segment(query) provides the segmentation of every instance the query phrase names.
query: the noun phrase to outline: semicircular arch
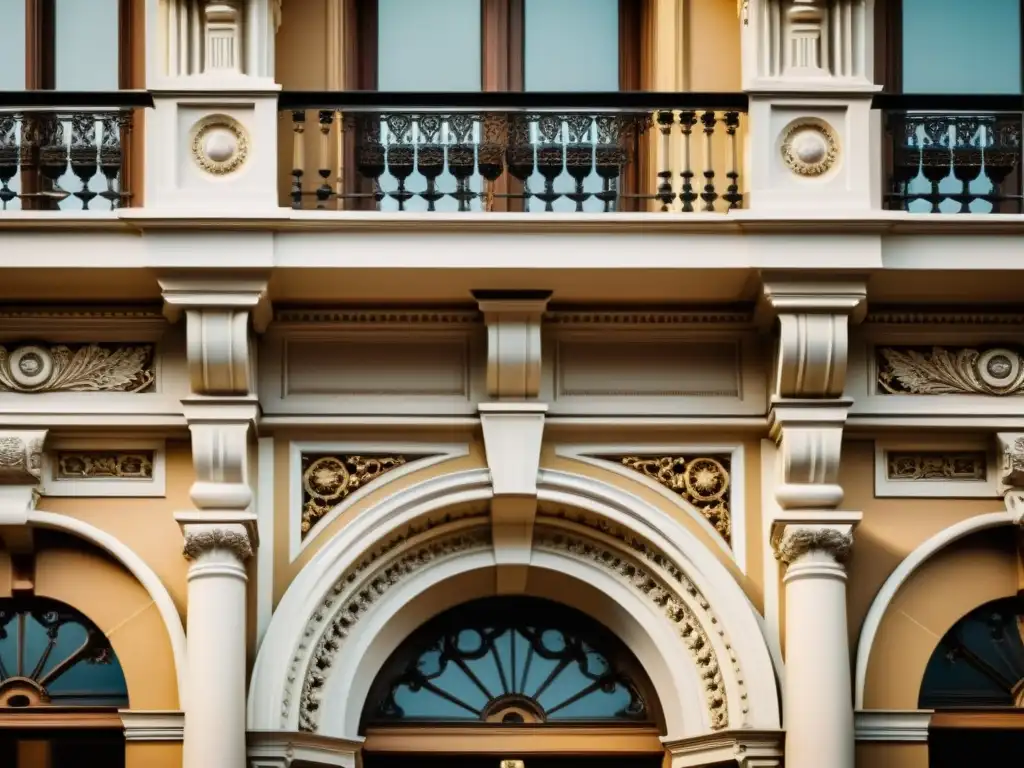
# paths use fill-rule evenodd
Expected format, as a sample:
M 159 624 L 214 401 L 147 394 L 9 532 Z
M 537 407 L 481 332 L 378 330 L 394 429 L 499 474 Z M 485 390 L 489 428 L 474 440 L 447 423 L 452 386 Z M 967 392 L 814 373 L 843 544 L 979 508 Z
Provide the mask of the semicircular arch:
M 360 516 L 323 547 L 289 587 L 276 611 L 257 658 L 249 697 L 249 727 L 266 730 L 317 730 L 321 721 L 339 724 L 334 735 L 351 738 L 358 727 L 358 711 L 374 674 L 386 658 L 386 642 L 371 642 L 373 638 L 392 637 L 391 650 L 410 632 L 445 606 L 414 598 L 435 585 L 494 567 L 486 505 L 492 493 L 487 470 L 472 470 L 429 479 L 400 491 Z M 745 594 L 719 559 L 669 514 L 624 491 L 591 478 L 544 469 L 538 477 L 538 496 L 543 504 L 563 511 L 538 517 L 531 566 L 547 576 L 573 574 L 580 585 L 602 584 L 604 597 L 617 596 L 604 612 L 620 617 L 614 627 L 654 679 L 666 681 L 658 692 L 666 711 L 688 712 L 691 721 L 667 722 L 670 738 L 727 727 L 778 728 L 779 706 L 775 670 L 755 612 Z M 359 705 L 350 712 L 331 691 L 340 684 Z M 477 510 L 454 520 L 444 509 L 476 502 Z M 682 671 L 665 667 L 682 652 L 694 661 Z M 300 723 L 304 702 L 312 702 L 318 715 Z M 601 621 L 593 597 L 591 606 L 575 605 Z M 702 711 L 701 724 L 694 726 L 692 712 Z M 345 654 L 333 654 L 343 642 Z M 345 625 L 354 613 L 361 618 Z M 404 578 L 413 568 L 415 579 Z

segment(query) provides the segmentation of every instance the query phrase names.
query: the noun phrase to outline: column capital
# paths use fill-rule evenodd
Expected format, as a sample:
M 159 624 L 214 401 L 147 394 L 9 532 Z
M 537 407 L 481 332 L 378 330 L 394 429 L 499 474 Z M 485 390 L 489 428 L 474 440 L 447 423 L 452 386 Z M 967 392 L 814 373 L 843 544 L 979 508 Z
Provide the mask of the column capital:
M 773 520 L 770 542 L 776 559 L 790 566 L 812 552 L 819 552 L 830 556 L 838 563 L 844 563 L 853 547 L 853 532 L 863 517 L 861 512 L 830 512 L 826 513 L 791 514 Z
M 184 540 L 183 553 L 186 558 L 193 561 L 198 560 L 202 555 L 215 550 L 223 550 L 231 553 L 239 560 L 245 563 L 253 554 L 253 543 L 245 525 L 217 523 L 188 523 L 182 525 Z
M 541 290 L 521 291 L 473 291 L 488 328 L 487 391 L 491 398 L 521 400 L 538 397 L 541 383 L 541 327 L 543 315 L 551 296 L 551 291 Z

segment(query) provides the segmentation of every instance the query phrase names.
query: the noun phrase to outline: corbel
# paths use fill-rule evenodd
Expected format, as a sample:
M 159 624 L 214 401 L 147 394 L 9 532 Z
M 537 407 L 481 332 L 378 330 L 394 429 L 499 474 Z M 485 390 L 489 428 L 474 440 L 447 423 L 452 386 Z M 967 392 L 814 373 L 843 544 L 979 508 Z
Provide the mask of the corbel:
M 829 401 L 793 401 L 774 404 L 769 415 L 770 435 L 778 445 L 776 464 L 777 472 L 775 496 L 782 509 L 835 509 L 842 501 L 844 493 L 839 481 L 839 475 L 843 429 L 850 401 L 833 400 Z
M 845 387 L 849 345 L 849 325 L 861 322 L 866 314 L 866 286 L 863 280 L 813 281 L 765 276 L 762 295 L 755 318 L 764 328 L 778 317 L 779 332 L 773 392 L 773 398 L 840 398 Z
M 478 405 L 493 492 L 491 517 L 497 576 L 496 590 L 500 595 L 525 592 L 537 506 L 537 486 L 546 404 L 531 400 L 539 395 L 541 379 L 541 324 L 551 293 L 547 291 L 527 291 L 505 292 L 479 291 L 474 293 L 488 328 L 487 389 L 494 401 Z
M 272 318 L 272 310 L 267 295 L 267 280 L 257 280 L 167 278 L 159 280 L 165 304 L 164 314 L 172 324 L 184 313 L 186 318 L 187 355 L 192 395 L 245 396 L 255 394 L 255 363 L 254 346 L 250 328 L 256 333 L 263 333 Z

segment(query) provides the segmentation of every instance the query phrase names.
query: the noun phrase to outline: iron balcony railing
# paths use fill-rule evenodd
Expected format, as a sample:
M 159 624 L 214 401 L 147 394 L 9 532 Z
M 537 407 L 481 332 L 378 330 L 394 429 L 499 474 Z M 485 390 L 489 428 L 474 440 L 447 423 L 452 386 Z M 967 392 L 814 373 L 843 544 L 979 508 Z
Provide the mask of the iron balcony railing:
M 132 195 L 127 182 L 133 111 L 153 105 L 152 95 L 137 91 L 87 92 L 34 91 L 0 92 L 0 211 L 115 208 L 131 205 Z
M 1024 95 L 906 95 L 880 94 L 875 97 L 873 106 L 884 111 L 887 140 L 888 182 L 883 202 L 888 209 L 925 213 L 1024 213 L 1021 168 L 1021 142 Z
M 497 93 L 285 92 L 280 95 L 279 110 L 291 126 L 291 189 L 282 190 L 283 202 L 296 209 L 410 211 L 519 211 L 607 212 L 660 210 L 725 212 L 742 206 L 740 135 L 748 104 L 745 93 Z

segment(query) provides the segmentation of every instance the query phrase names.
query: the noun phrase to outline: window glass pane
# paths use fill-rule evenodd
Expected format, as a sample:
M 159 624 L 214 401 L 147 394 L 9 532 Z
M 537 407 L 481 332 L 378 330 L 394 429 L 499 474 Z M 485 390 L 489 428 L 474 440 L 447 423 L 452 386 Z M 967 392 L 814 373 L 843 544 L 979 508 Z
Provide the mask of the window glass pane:
M 1021 21 L 1019 0 L 976 0 L 970 3 L 959 0 L 903 0 L 903 90 L 907 93 L 1019 93 L 1021 88 Z
M 26 55 L 25 44 L 25 0 L 0 0 L 0 90 L 22 90 L 25 86 L 25 59 Z
M 117 90 L 119 86 L 118 70 L 119 64 L 119 0 L 55 0 L 55 85 L 57 90 Z
M 475 91 L 481 89 L 481 0 L 378 0 L 378 89 L 400 91 Z
M 615 91 L 619 88 L 618 0 L 525 0 L 524 86 L 527 91 Z

